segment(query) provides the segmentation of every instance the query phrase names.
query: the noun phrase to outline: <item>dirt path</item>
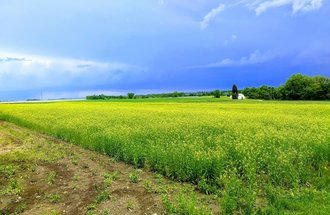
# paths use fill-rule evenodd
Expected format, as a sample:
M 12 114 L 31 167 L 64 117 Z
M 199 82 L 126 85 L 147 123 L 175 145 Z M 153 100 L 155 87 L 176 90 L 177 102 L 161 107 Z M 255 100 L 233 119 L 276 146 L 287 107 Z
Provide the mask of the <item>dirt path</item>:
M 171 207 L 185 207 L 164 200 L 175 199 L 175 194 L 183 188 L 193 190 L 192 186 L 169 181 L 156 174 L 143 170 L 136 169 L 123 163 L 116 161 L 108 156 L 99 154 L 58 140 L 9 123 L 0 121 L 0 214 L 99 214 L 163 214 Z M 197 194 L 203 201 L 207 202 L 207 206 L 199 206 L 207 211 L 218 213 L 217 203 L 211 201 L 211 197 Z M 197 210 L 200 203 L 195 202 Z

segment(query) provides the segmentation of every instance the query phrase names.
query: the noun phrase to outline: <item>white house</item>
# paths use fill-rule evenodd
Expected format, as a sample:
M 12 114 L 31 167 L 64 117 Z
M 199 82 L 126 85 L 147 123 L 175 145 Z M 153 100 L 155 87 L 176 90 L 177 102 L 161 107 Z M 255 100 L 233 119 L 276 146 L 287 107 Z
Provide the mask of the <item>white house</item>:
M 244 100 L 245 98 L 244 94 L 238 94 L 238 99 L 240 100 Z
M 238 98 L 239 100 L 243 100 L 247 98 L 243 95 L 245 94 L 238 94 Z M 232 99 L 232 96 L 229 97 Z

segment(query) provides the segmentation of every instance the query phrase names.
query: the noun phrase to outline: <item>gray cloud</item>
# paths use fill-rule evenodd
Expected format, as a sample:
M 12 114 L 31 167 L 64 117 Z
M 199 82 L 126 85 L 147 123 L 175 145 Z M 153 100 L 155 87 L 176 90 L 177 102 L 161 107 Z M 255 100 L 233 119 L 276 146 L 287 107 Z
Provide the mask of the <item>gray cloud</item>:
M 83 68 L 81 69 L 86 68 L 90 68 L 93 66 L 89 64 L 81 64 L 76 66 L 78 67 L 76 68 Z
M 11 57 L 2 57 L 4 58 L 0 58 L 0 62 L 8 62 L 19 61 L 17 62 L 26 61 L 31 61 L 25 58 L 21 58 Z

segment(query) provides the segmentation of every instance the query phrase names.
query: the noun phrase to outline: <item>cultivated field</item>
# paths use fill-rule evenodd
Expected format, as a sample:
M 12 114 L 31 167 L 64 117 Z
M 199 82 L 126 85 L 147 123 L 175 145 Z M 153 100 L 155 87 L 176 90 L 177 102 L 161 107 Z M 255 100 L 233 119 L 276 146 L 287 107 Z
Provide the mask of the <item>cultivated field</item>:
M 236 212 L 248 214 L 254 212 L 276 214 L 281 212 L 292 213 L 305 213 L 330 214 L 330 102 L 282 102 L 217 100 L 209 98 L 203 99 L 183 99 L 165 99 L 106 102 L 74 102 L 27 104 L 0 104 L 0 118 L 59 138 L 108 155 L 137 167 L 159 173 L 171 179 L 189 182 L 196 185 L 196 189 L 213 196 L 217 201 L 222 212 L 230 214 Z M 172 208 L 166 208 L 170 214 Z
M 161 214 L 166 211 L 172 213 L 192 212 L 197 214 L 219 213 L 219 206 L 216 201 L 209 196 L 196 192 L 192 185 L 174 182 L 164 178 L 160 175 L 141 170 L 117 161 L 111 157 L 87 150 L 42 134 L 5 122 L 0 122 L 0 214 L 53 215 L 65 214 L 72 215 L 80 214 L 97 215 L 120 214 Z

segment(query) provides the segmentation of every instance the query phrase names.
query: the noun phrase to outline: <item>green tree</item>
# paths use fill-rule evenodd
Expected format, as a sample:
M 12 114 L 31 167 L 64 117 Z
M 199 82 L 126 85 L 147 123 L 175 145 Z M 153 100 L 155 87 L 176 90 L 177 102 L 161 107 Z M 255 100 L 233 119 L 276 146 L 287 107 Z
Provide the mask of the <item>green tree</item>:
M 280 86 L 277 88 L 266 86 L 262 86 L 258 88 L 246 88 L 242 91 L 244 95 L 251 99 L 263 99 L 267 100 L 270 99 L 293 100 L 323 100 L 330 99 L 330 79 L 326 77 L 318 76 L 311 77 L 309 76 L 304 76 L 300 74 L 295 74 L 290 77 L 285 84 Z
M 232 88 L 232 99 L 238 99 L 238 89 L 236 85 L 234 84 Z
M 221 94 L 220 90 L 216 90 L 214 91 L 213 92 L 213 96 L 216 98 L 220 98 Z
M 174 91 L 171 96 L 174 97 L 178 97 L 179 95 L 177 91 Z
M 127 96 L 129 99 L 133 99 L 135 95 L 135 94 L 131 92 L 127 94 Z
M 312 100 L 321 100 L 330 99 L 330 79 L 325 77 L 319 76 L 314 76 L 316 77 L 312 77 L 312 82 L 310 86 L 308 87 L 307 91 L 310 95 Z
M 290 77 L 285 84 L 284 87 L 286 99 L 291 100 L 297 100 L 306 99 L 310 99 L 310 97 L 309 93 L 306 92 L 312 83 L 312 81 L 310 77 L 301 75 L 302 74 L 295 74 Z

